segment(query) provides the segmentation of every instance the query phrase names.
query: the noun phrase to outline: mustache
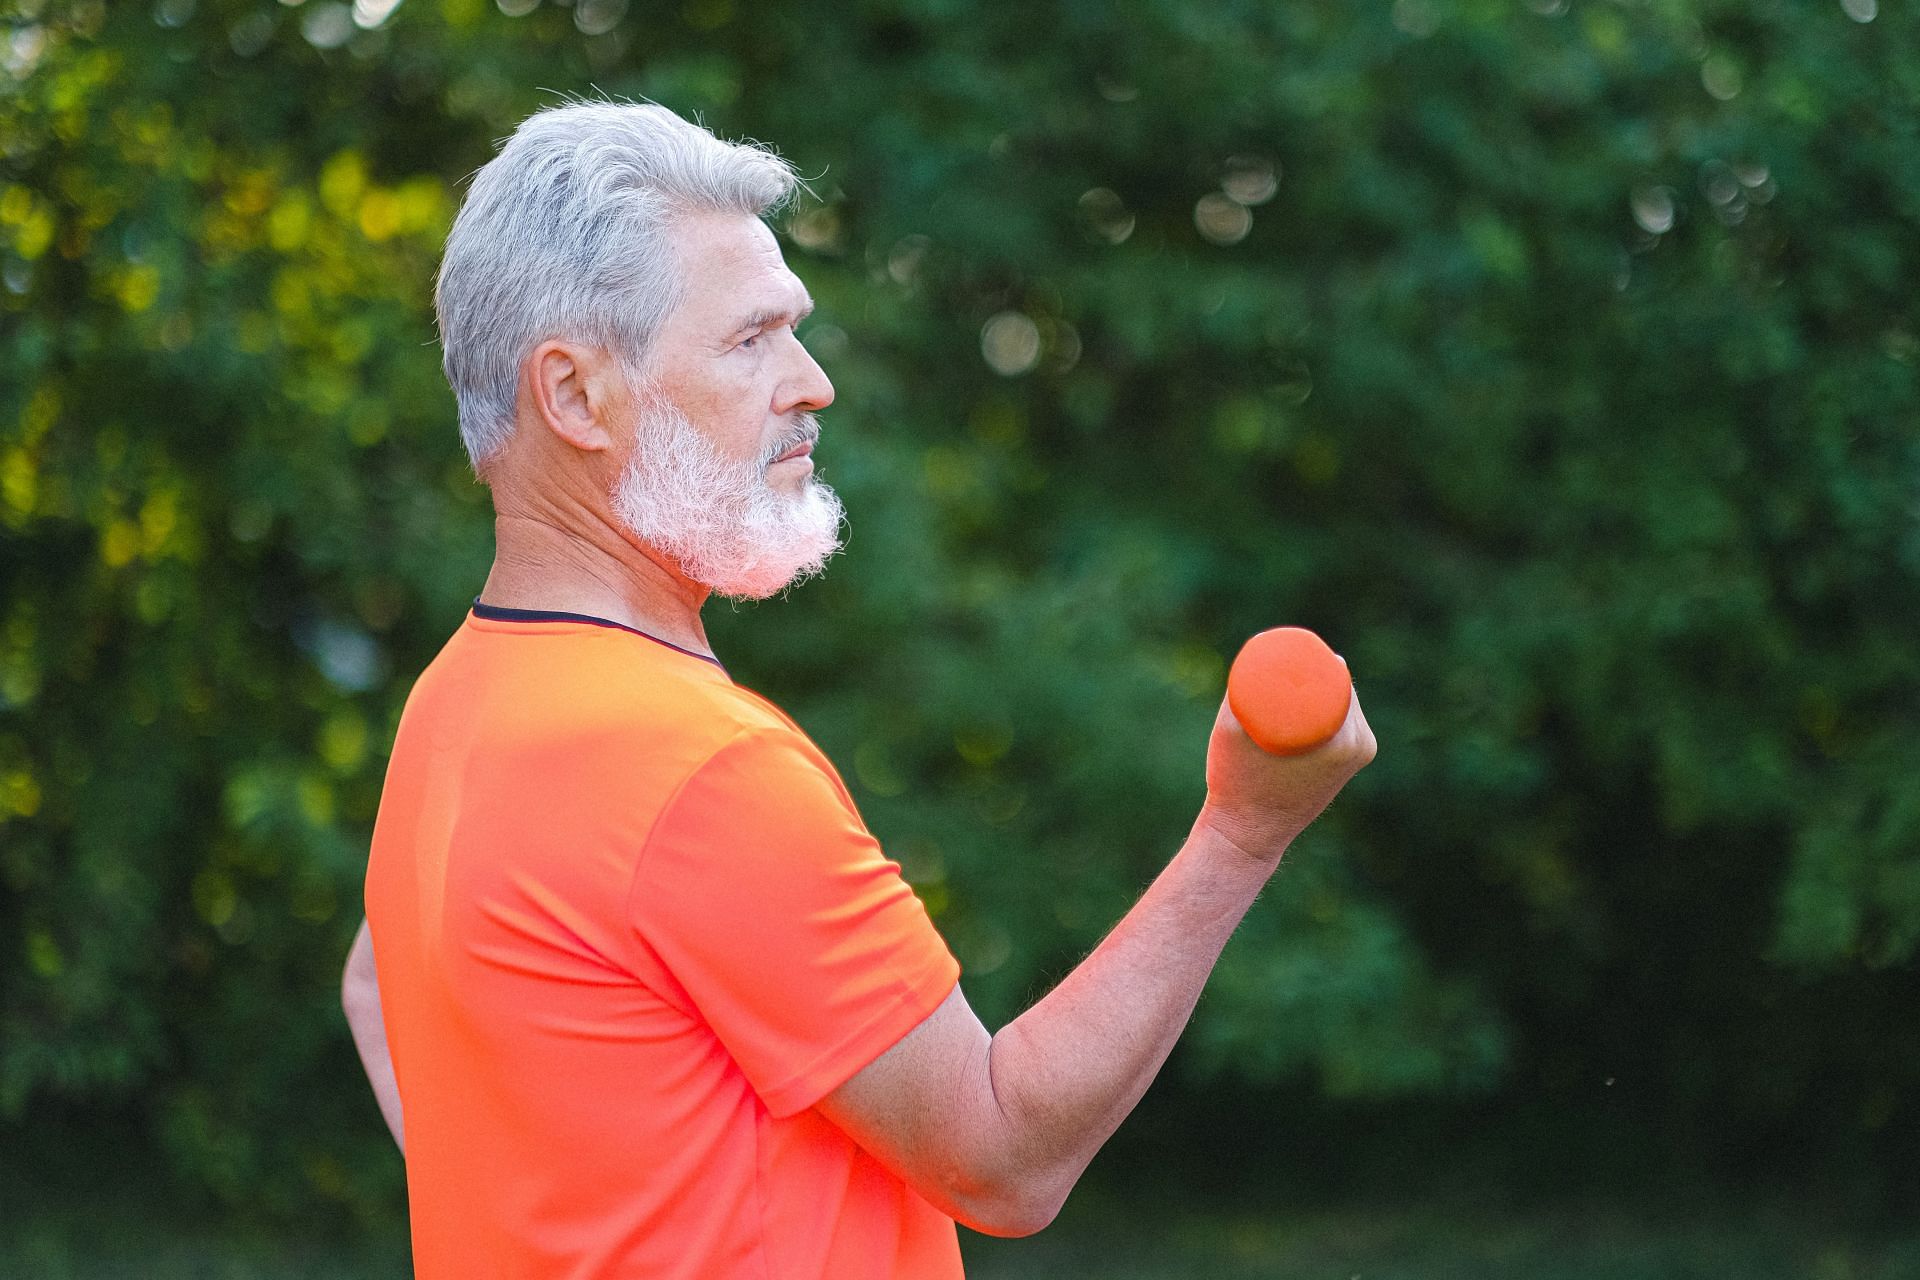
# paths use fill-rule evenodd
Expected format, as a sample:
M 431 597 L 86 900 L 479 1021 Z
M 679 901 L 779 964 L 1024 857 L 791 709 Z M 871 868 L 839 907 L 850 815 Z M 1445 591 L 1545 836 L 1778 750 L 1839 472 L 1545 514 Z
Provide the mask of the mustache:
M 796 433 L 773 446 L 762 459 L 762 464 L 766 465 L 796 447 L 817 443 L 821 433 L 821 428 L 815 415 L 811 412 L 804 412 L 796 416 Z

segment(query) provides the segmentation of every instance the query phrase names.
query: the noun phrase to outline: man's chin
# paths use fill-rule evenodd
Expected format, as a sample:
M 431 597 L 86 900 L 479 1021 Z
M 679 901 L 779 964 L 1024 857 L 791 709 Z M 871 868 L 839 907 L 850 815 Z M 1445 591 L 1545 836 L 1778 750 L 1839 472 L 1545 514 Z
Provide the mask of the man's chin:
M 844 519 L 844 508 L 833 490 L 809 475 L 798 493 L 780 494 L 762 481 L 761 493 L 738 508 L 724 495 L 715 496 L 704 514 L 732 513 L 720 518 L 726 529 L 710 529 L 709 536 L 649 538 L 649 522 L 630 518 L 638 514 L 636 498 L 645 497 L 624 484 L 615 494 L 613 511 L 630 532 L 674 558 L 685 577 L 728 599 L 763 600 L 824 571 L 825 564 L 844 545 L 839 532 Z M 669 527 L 694 523 L 694 514 L 682 502 L 662 523 Z
M 815 570 L 798 572 L 775 580 L 747 580 L 718 585 L 709 584 L 713 595 L 732 601 L 756 602 L 768 599 L 820 572 Z
M 706 584 L 713 593 L 733 600 L 760 600 L 768 598 L 824 572 L 827 561 L 842 548 L 836 527 L 824 540 L 816 540 L 809 546 L 789 550 L 784 555 L 759 557 L 751 566 L 743 570 L 735 565 L 704 575 L 689 575 Z
M 842 510 L 831 489 L 821 488 L 807 496 L 811 503 L 818 503 L 810 531 L 780 540 L 773 548 L 763 543 L 757 555 L 726 558 L 725 564 L 702 564 L 706 574 L 689 574 L 689 578 L 704 583 L 713 593 L 734 601 L 761 601 L 826 572 L 828 561 L 840 552 Z

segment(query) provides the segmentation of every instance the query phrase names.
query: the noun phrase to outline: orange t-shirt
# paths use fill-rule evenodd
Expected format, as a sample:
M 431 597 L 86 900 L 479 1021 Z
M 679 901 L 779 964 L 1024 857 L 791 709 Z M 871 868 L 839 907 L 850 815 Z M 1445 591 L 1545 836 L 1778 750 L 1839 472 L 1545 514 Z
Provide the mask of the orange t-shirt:
M 933 1012 L 955 985 L 959 967 L 894 863 L 885 858 L 828 759 L 772 704 L 733 683 L 719 663 L 602 619 L 477 605 L 411 691 L 396 737 L 374 835 L 365 893 L 384 1018 L 403 1107 L 414 1262 L 420 1280 L 917 1279 L 961 1276 L 955 1225 L 812 1107 Z

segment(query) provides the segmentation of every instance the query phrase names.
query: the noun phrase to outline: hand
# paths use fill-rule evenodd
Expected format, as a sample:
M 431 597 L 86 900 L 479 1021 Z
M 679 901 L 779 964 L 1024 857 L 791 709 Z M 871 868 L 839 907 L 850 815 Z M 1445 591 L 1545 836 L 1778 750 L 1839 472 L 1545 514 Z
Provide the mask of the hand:
M 1296 756 L 1275 756 L 1263 750 L 1248 737 L 1223 697 L 1210 739 L 1206 771 L 1208 795 L 1198 820 L 1250 857 L 1276 865 L 1287 847 L 1327 806 L 1348 780 L 1376 756 L 1377 744 L 1354 693 L 1346 719 L 1334 737 L 1315 750 Z

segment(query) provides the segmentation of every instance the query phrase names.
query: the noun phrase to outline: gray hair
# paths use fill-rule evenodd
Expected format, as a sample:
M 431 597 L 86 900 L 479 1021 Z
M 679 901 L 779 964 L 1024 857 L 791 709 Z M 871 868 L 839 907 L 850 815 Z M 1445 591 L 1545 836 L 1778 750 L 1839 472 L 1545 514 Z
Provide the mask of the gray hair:
M 512 435 L 519 367 L 534 346 L 553 337 L 593 343 L 614 352 L 630 372 L 642 368 L 656 333 L 684 294 L 669 230 L 677 217 L 700 210 L 765 216 L 784 204 L 800 184 L 788 162 L 755 143 L 732 143 L 656 104 L 574 101 L 541 110 L 520 124 L 495 158 L 478 170 L 447 239 L 434 295 L 446 374 L 456 396 L 461 436 L 476 472 L 505 446 Z

